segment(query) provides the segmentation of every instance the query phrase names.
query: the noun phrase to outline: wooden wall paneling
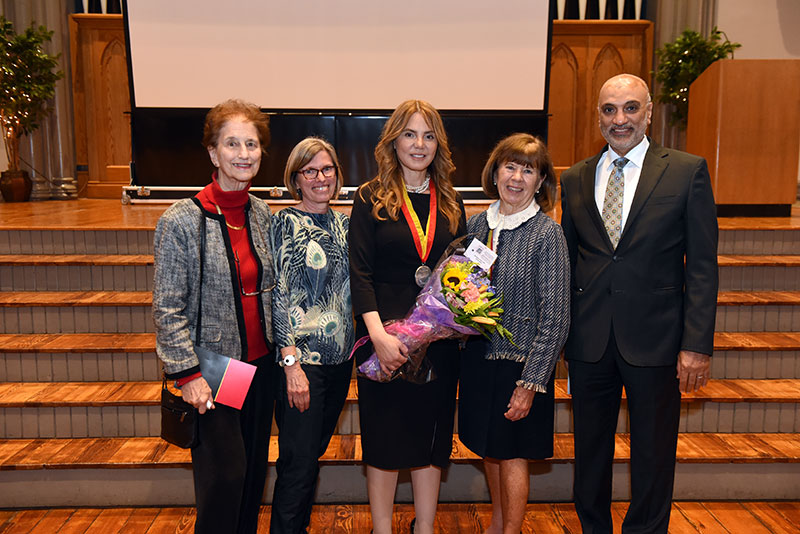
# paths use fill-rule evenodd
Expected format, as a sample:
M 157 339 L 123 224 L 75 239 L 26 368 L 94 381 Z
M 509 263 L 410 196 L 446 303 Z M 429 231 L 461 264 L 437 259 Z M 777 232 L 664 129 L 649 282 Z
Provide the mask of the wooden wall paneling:
M 576 104 L 583 99 L 579 98 L 580 74 L 580 68 L 579 63 L 572 50 L 567 44 L 562 42 L 554 46 L 551 57 L 549 104 L 551 112 L 549 117 L 548 136 L 548 145 L 550 154 L 555 164 L 577 161 L 574 142 L 578 135 L 577 113 Z
M 71 52 L 75 58 L 73 75 L 76 107 L 76 146 L 86 147 L 84 151 L 78 150 L 77 165 L 89 165 L 87 195 L 96 198 L 121 198 L 121 188 L 127 181 L 120 182 L 107 172 L 107 165 L 128 165 L 131 158 L 130 101 L 122 19 L 119 15 L 71 15 L 70 20 L 71 40 L 80 50 Z M 82 112 L 79 118 L 79 105 Z
M 791 205 L 796 197 L 800 131 L 797 126 L 800 121 L 800 60 L 758 60 L 754 59 L 734 60 L 728 59 L 715 62 L 692 84 L 687 132 L 687 150 L 707 158 L 717 203 L 725 205 L 749 204 L 764 205 Z
M 86 80 L 84 60 L 84 51 L 87 47 L 86 35 L 79 32 L 78 21 L 75 16 L 70 16 L 69 20 L 70 50 L 72 73 L 73 111 L 76 167 L 88 167 L 89 153 L 87 138 L 87 128 L 86 93 L 85 84 Z M 90 175 L 88 170 L 76 171 L 76 176 L 79 191 L 84 191 Z
M 549 90 L 551 119 L 550 123 L 549 142 L 555 165 L 568 166 L 599 151 L 605 143 L 597 127 L 596 105 L 599 88 L 606 79 L 616 74 L 626 72 L 634 74 L 650 82 L 652 67 L 653 43 L 653 27 L 651 21 L 554 21 L 552 45 L 550 86 Z M 569 144 L 568 149 L 554 145 L 565 143 Z M 568 93 L 574 88 L 574 96 L 571 100 Z M 569 75 L 573 69 L 575 73 L 574 82 Z

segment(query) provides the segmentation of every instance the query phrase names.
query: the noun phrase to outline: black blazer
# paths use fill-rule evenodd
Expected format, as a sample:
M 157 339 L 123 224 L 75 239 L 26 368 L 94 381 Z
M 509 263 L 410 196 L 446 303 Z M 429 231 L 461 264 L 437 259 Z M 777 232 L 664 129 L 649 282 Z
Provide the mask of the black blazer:
M 565 348 L 566 358 L 589 362 L 598 361 L 604 354 L 612 324 L 620 354 L 632 365 L 655 366 L 675 364 L 679 350 L 688 350 L 710 355 L 712 351 L 718 285 L 717 252 L 718 229 L 715 206 L 706 162 L 703 158 L 659 146 L 650 141 L 631 208 L 616 251 L 612 247 L 595 202 L 594 191 L 596 167 L 602 152 L 571 167 L 561 175 L 562 207 L 562 225 L 569 250 L 572 273 L 572 326 Z

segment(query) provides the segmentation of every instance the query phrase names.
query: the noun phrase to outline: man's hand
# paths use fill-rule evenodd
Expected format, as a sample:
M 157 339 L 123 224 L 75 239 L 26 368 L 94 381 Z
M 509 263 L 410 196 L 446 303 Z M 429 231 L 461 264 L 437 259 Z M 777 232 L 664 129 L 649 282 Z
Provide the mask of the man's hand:
M 677 376 L 680 382 L 679 388 L 682 393 L 690 393 L 696 391 L 706 385 L 709 379 L 710 369 L 711 357 L 707 355 L 690 351 L 680 351 L 677 364 Z
M 204 414 L 209 409 L 214 409 L 214 405 L 212 399 L 212 392 L 206 380 L 201 376 L 183 385 L 181 389 L 183 399 L 197 408 L 200 414 Z

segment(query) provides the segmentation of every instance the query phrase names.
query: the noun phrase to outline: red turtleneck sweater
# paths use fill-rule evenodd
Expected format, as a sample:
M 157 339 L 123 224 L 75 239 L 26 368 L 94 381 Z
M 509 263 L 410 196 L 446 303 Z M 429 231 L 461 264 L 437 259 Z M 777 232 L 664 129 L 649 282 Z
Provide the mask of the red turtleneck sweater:
M 259 289 L 258 272 L 258 265 L 249 241 L 246 225 L 245 207 L 249 199 L 249 186 L 241 191 L 224 191 L 218 185 L 215 171 L 211 183 L 198 193 L 197 196 L 204 208 L 213 213 L 221 212 L 224 217 L 234 255 L 239 260 L 235 262 L 238 273 L 238 277 L 246 292 L 254 292 Z M 268 349 L 264 330 L 262 327 L 259 310 L 259 300 L 257 295 L 245 296 L 240 294 L 245 322 L 248 351 L 245 356 L 247 361 L 252 361 L 268 354 Z M 176 382 L 179 387 L 200 376 L 200 373 L 182 378 Z M 240 291 L 237 286 L 233 291 Z M 254 229 L 257 233 L 260 229 Z

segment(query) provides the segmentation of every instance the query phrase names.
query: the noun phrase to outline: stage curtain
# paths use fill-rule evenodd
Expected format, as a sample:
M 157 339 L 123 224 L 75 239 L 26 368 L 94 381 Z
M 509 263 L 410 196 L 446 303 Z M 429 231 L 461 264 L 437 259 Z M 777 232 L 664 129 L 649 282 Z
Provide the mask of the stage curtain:
M 61 53 L 59 67 L 65 76 L 57 82 L 55 95 L 50 104 L 52 111 L 33 134 L 23 138 L 20 148 L 22 162 L 21 167 L 28 170 L 32 177 L 42 175 L 49 179 L 61 177 L 76 177 L 74 140 L 71 93 L 68 16 L 74 7 L 74 0 L 3 0 L 0 4 L 0 13 L 13 22 L 16 32 L 23 31 L 33 20 L 38 25 L 44 25 L 54 32 L 51 41 L 46 47 L 47 53 L 54 54 Z M 6 165 L 3 161 L 2 170 L 6 170 Z M 2 155 L 5 160 L 5 150 Z

